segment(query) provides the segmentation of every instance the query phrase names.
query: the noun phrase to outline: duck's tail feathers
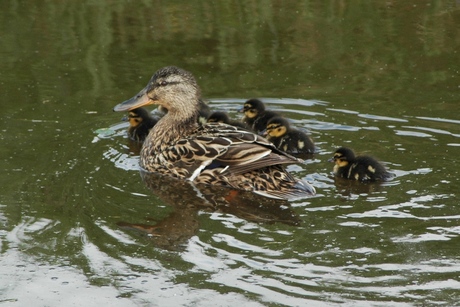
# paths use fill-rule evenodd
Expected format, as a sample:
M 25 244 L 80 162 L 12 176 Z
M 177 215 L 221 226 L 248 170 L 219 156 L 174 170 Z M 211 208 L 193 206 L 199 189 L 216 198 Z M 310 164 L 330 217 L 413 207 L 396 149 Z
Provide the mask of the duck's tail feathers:
M 312 185 L 307 182 L 303 180 L 299 180 L 293 185 L 291 189 L 275 190 L 258 191 L 257 189 L 254 193 L 267 197 L 277 199 L 281 199 L 292 200 L 306 198 L 311 197 L 316 195 L 316 190 Z

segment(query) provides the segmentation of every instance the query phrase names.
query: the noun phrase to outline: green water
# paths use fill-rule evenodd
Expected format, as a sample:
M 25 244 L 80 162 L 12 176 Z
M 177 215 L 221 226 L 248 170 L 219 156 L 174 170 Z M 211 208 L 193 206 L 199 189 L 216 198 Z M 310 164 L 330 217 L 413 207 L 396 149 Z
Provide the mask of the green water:
M 3 110 L 0 125 L 0 192 L 0 305 L 10 306 L 238 306 L 456 306 L 460 298 L 459 206 L 458 202 L 460 141 L 460 5 L 458 1 L 413 1 L 224 1 L 216 3 L 172 1 L 1 1 L 0 6 L 0 97 Z M 143 88 L 155 70 L 169 64 L 192 71 L 212 109 L 228 111 L 235 119 L 240 116 L 236 111 L 247 98 L 261 97 L 269 108 L 282 112 L 296 127 L 309 131 L 320 151 L 305 165 L 291 166 L 290 171 L 314 184 L 319 196 L 278 206 L 261 197 L 230 207 L 212 207 L 199 198 L 193 187 L 164 179 L 145 185 L 137 169 L 138 157 L 130 152 L 123 115 L 111 109 Z M 337 182 L 331 177 L 332 165 L 326 161 L 336 148 L 343 145 L 377 156 L 397 177 L 384 185 Z

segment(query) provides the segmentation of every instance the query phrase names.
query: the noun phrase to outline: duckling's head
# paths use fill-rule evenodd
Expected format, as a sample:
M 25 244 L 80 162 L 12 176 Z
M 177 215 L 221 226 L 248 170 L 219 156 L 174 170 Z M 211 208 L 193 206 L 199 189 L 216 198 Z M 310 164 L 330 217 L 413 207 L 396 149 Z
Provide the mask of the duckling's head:
M 174 66 L 169 66 L 160 69 L 152 76 L 146 87 L 133 97 L 115 106 L 114 111 L 130 111 L 139 107 L 152 104 L 157 104 L 168 110 L 168 114 L 180 114 L 184 116 L 191 116 L 197 113 L 200 97 L 200 90 L 196 81 L 192 74 L 189 72 Z
M 284 136 L 287 132 L 289 128 L 289 123 L 285 118 L 276 116 L 278 117 L 274 117 L 268 121 L 267 125 L 266 130 L 263 135 L 268 135 L 269 137 L 273 137 L 275 138 Z
M 347 166 L 350 162 L 354 161 L 355 157 L 355 153 L 350 149 L 345 147 L 341 147 L 335 151 L 333 158 L 329 159 L 330 162 L 334 162 L 338 167 L 343 167 Z
M 245 115 L 245 116 L 249 118 L 253 118 L 264 111 L 265 110 L 265 106 L 263 102 L 258 99 L 253 98 L 255 99 L 250 99 L 245 102 L 243 107 L 241 110 Z
M 150 113 L 145 109 L 143 108 L 138 108 L 130 111 L 129 112 L 127 118 L 128 121 L 130 125 L 130 127 L 134 128 L 140 125 L 142 122 L 150 117 Z
M 216 111 L 211 114 L 207 120 L 209 122 L 210 122 L 229 123 L 229 118 L 227 114 L 228 113 Z

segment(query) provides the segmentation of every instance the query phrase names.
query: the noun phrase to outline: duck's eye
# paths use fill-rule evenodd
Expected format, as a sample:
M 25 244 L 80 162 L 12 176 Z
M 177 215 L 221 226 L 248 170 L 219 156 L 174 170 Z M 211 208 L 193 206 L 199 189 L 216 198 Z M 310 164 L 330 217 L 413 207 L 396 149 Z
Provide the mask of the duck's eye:
M 169 83 L 168 82 L 163 80 L 164 81 L 162 81 L 158 84 L 161 86 L 165 86 Z

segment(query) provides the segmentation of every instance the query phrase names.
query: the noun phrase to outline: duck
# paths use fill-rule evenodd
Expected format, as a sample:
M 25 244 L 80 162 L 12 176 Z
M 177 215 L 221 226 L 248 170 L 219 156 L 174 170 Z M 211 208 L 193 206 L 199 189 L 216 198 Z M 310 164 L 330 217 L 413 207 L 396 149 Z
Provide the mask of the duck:
M 216 122 L 228 124 L 234 126 L 235 126 L 249 130 L 250 130 L 249 126 L 245 123 L 240 121 L 230 119 L 230 118 L 226 112 L 218 111 L 214 111 L 214 112 L 210 114 L 207 120 L 207 122 Z
M 140 108 L 130 110 L 127 117 L 127 121 L 129 122 L 128 137 L 132 140 L 138 142 L 143 142 L 147 136 L 151 128 L 156 124 L 158 120 L 152 117 L 149 111 L 142 107 Z
M 274 111 L 266 110 L 265 104 L 261 100 L 254 98 L 247 100 L 244 104 L 242 109 L 239 111 L 245 114 L 242 120 L 244 122 L 254 131 L 259 134 L 263 132 L 266 128 L 268 121 L 272 118 L 276 116 L 280 116 L 280 114 Z
M 143 89 L 133 97 L 115 106 L 114 111 L 127 111 L 147 105 L 156 104 L 165 107 L 168 111 L 150 131 L 144 142 L 140 155 L 140 165 L 141 171 L 160 174 L 199 184 L 227 187 L 233 189 L 248 191 L 271 198 L 284 199 L 303 198 L 315 195 L 315 188 L 305 180 L 296 178 L 284 168 L 286 164 L 302 163 L 304 161 L 279 150 L 270 142 L 261 136 L 244 129 L 223 123 L 211 123 L 199 124 L 197 120 L 199 113 L 199 102 L 201 98 L 201 91 L 192 73 L 175 66 L 167 66 L 156 71 Z
M 267 124 L 266 128 L 263 134 L 270 141 L 279 149 L 290 154 L 313 153 L 315 152 L 315 146 L 313 141 L 310 136 L 303 132 L 297 129 L 291 127 L 289 122 L 286 118 L 277 116 L 270 119 Z
M 352 149 L 345 147 L 339 147 L 334 153 L 333 157 L 328 161 L 335 163 L 333 170 L 334 175 L 341 178 L 355 180 L 363 182 L 384 181 L 393 177 L 392 173 L 388 172 L 384 166 L 374 158 L 368 155 L 358 155 L 357 157 Z

